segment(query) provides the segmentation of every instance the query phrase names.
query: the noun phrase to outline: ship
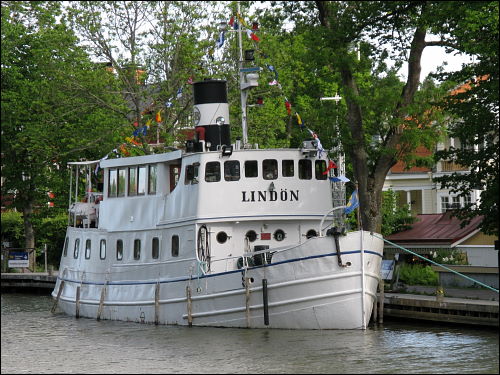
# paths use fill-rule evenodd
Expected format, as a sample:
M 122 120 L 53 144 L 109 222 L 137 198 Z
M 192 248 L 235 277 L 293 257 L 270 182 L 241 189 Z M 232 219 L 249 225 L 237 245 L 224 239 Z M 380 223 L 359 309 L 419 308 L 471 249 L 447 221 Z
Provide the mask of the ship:
M 167 325 L 291 329 L 367 329 L 376 299 L 384 243 L 379 234 L 349 227 L 346 221 L 345 187 L 343 154 L 339 152 L 333 161 L 315 137 L 305 139 L 299 148 L 269 149 L 249 144 L 246 134 L 246 115 L 242 116 L 243 139 L 232 142 L 226 80 L 205 79 L 193 83 L 193 136 L 176 149 L 148 155 L 71 162 L 69 220 L 56 283 L 52 293 L 54 308 L 77 317 Z M 256 73 L 240 67 L 242 108 L 244 115 L 248 89 L 258 85 Z M 97 167 L 101 170 L 103 181 L 98 192 L 91 183 L 93 174 Z M 86 175 L 84 193 L 79 175 Z

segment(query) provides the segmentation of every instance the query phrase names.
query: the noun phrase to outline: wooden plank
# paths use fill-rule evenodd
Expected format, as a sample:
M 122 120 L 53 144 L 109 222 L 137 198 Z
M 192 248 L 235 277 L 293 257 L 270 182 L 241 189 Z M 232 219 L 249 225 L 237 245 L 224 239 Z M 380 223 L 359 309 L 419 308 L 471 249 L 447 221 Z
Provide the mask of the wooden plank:
M 63 290 L 65 282 L 62 280 L 59 287 L 58 294 L 55 301 L 53 306 L 51 310 L 52 313 L 54 313 L 57 307 L 59 299 Z

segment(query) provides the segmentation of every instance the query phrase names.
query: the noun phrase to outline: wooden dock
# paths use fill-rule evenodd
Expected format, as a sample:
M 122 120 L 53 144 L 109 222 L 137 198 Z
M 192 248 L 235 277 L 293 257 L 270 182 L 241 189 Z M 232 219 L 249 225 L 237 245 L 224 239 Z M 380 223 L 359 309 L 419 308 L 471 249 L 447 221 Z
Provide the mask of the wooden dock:
M 22 291 L 27 292 L 34 291 L 51 293 L 55 286 L 57 278 L 57 271 L 52 276 L 47 273 L 1 273 L 1 291 Z
M 429 296 L 413 294 L 391 293 L 385 292 L 384 297 L 383 319 L 396 318 L 473 325 L 499 327 L 499 301 L 494 301 L 481 299 L 457 298 Z M 1 273 L 1 287 L 2 291 L 51 293 L 55 286 L 57 275 L 57 271 L 52 275 L 45 273 Z
M 384 317 L 390 317 L 431 321 L 461 324 L 499 327 L 499 301 L 493 301 L 474 299 L 441 297 L 409 294 L 393 293 L 384 293 Z

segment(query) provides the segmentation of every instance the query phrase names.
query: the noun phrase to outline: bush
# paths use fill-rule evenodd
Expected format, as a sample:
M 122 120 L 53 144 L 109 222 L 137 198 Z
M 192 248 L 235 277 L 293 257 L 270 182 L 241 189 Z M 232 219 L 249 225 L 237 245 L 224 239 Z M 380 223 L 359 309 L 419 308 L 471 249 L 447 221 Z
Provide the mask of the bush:
M 36 229 L 37 248 L 42 249 L 46 243 L 47 244 L 48 258 L 48 263 L 52 265 L 58 266 L 59 264 L 65 239 L 68 222 L 68 215 L 65 213 L 61 213 L 51 217 L 42 218 L 37 224 Z
M 419 264 L 414 265 L 404 264 L 400 267 L 399 275 L 399 279 L 406 284 L 411 285 L 423 285 L 438 286 L 438 273 L 433 270 L 430 266 L 418 265 Z
M 20 248 L 24 246 L 23 242 L 24 238 L 24 225 L 22 215 L 20 212 L 10 210 L 1 213 L 1 232 L 2 242 L 5 241 L 11 242 L 9 247 L 16 248 Z

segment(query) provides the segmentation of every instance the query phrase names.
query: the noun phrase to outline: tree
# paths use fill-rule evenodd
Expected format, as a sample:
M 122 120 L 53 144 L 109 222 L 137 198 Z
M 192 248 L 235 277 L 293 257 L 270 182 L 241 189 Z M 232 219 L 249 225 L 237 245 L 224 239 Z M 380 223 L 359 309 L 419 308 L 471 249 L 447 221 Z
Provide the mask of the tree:
M 1 141 L 2 159 L 2 194 L 14 194 L 12 206 L 23 213 L 25 248 L 35 248 L 33 217 L 35 211 L 46 204 L 48 191 L 53 191 L 61 202 L 67 203 L 67 191 L 59 184 L 67 178 L 66 161 L 82 158 L 95 158 L 112 144 L 117 122 L 115 111 L 122 103 L 107 91 L 113 84 L 113 79 L 108 73 L 91 62 L 83 49 L 77 46 L 77 39 L 63 21 L 55 21 L 61 14 L 60 2 L 7 2 L 2 2 L 2 40 L 1 61 L 2 67 L 1 102 L 2 137 Z
M 444 3 L 440 2 L 370 2 L 345 1 L 339 2 L 316 1 L 312 2 L 283 2 L 281 7 L 276 8 L 280 20 L 291 19 L 295 22 L 294 34 L 313 29 L 308 42 L 309 56 L 319 67 L 328 66 L 338 82 L 345 107 L 345 118 L 340 123 L 340 136 L 353 168 L 354 179 L 358 185 L 362 227 L 367 230 L 380 232 L 382 217 L 382 187 L 388 171 L 399 160 L 404 160 L 409 165 L 423 161 L 415 158 L 413 151 L 421 144 L 432 150 L 443 133 L 443 113 L 434 106 L 447 86 L 420 85 L 421 59 L 425 47 L 444 46 L 457 51 L 456 37 L 443 24 L 452 25 L 462 16 L 457 12 L 446 12 L 452 6 L 467 7 L 465 2 Z M 408 67 L 405 81 L 401 83 L 397 72 L 404 62 Z M 389 57 L 394 63 L 391 68 L 386 64 Z
M 440 105 L 450 114 L 449 136 L 460 139 L 461 147 L 444 150 L 436 153 L 436 159 L 447 159 L 469 168 L 471 173 L 463 174 L 455 173 L 434 179 L 444 188 L 449 188 L 460 196 L 469 196 L 472 189 L 482 190 L 480 202 L 471 202 L 456 212 L 459 218 L 464 219 L 464 224 L 469 222 L 471 218 L 480 215 L 484 216 L 480 227 L 486 234 L 499 235 L 499 130 L 499 104 L 498 49 L 499 45 L 498 18 L 498 2 L 473 2 L 458 8 L 449 6 L 449 13 L 457 12 L 462 17 L 457 17 L 454 24 L 449 25 L 451 33 L 455 36 L 459 50 L 475 56 L 475 61 L 457 72 L 447 75 L 442 75 L 441 79 L 452 79 L 460 84 L 460 88 L 444 99 Z

